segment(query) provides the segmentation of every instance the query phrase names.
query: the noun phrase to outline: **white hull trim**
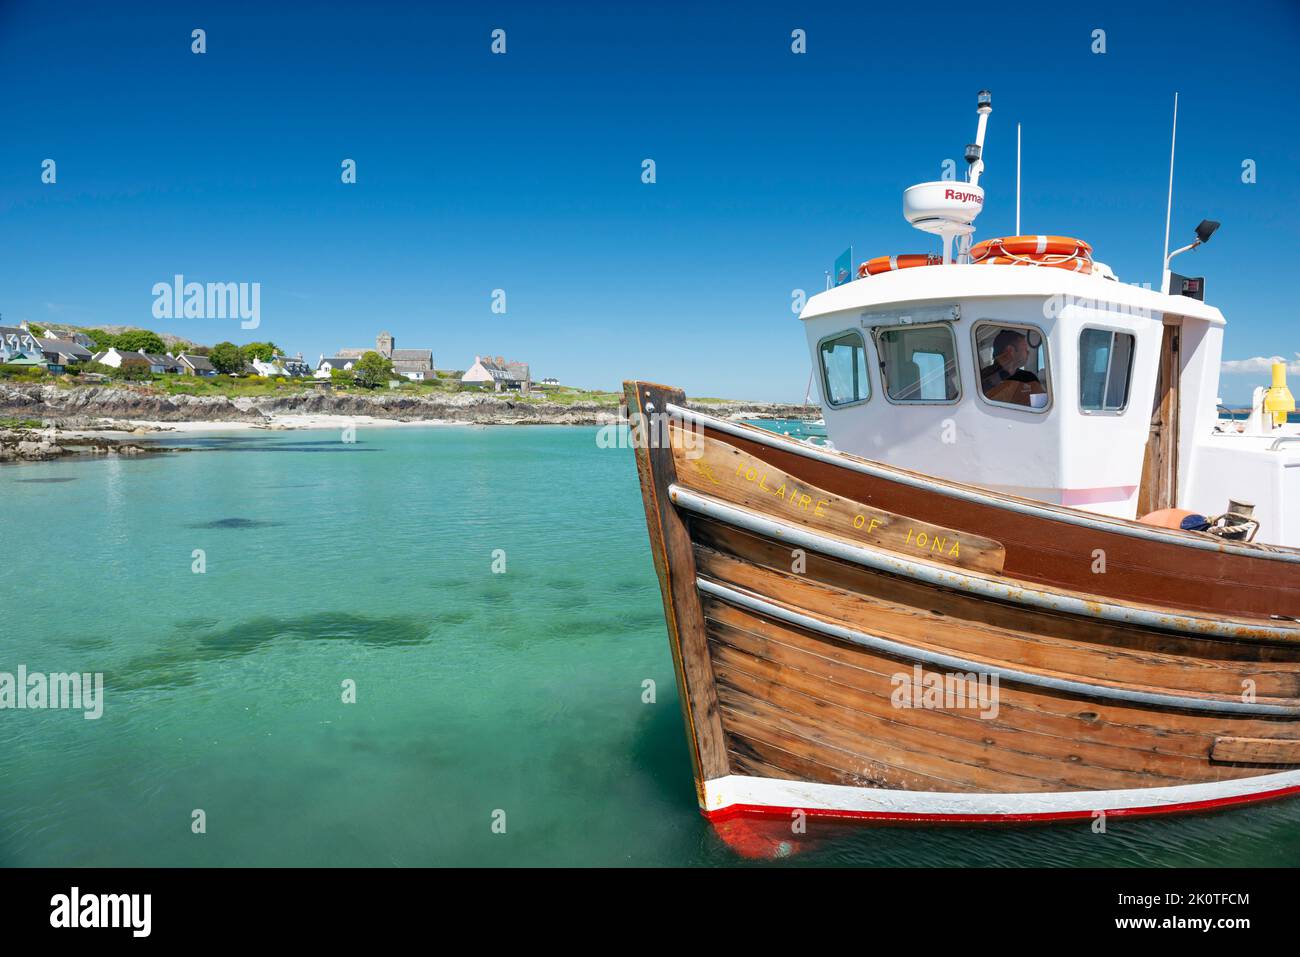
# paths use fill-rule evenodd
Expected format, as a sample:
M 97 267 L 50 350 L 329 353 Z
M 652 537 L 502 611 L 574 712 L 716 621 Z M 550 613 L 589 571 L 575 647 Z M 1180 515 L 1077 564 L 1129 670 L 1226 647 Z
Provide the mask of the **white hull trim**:
M 1300 769 L 1228 781 L 1155 788 L 1018 794 L 926 792 L 857 787 L 735 775 L 705 781 L 703 813 L 712 820 L 747 814 L 762 814 L 788 817 L 797 810 L 815 816 L 873 819 L 881 821 L 950 821 L 954 823 L 982 823 L 1043 821 L 1092 818 L 1102 813 L 1122 816 L 1197 812 L 1283 797 L 1300 791 Z

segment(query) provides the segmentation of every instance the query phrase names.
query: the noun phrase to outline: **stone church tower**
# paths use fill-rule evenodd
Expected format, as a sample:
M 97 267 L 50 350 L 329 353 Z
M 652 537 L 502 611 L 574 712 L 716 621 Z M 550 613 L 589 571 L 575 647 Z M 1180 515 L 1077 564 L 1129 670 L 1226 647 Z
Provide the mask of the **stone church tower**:
M 386 331 L 382 331 L 376 338 L 376 351 L 381 355 L 387 358 L 391 359 L 393 355 L 394 341 L 394 337 Z

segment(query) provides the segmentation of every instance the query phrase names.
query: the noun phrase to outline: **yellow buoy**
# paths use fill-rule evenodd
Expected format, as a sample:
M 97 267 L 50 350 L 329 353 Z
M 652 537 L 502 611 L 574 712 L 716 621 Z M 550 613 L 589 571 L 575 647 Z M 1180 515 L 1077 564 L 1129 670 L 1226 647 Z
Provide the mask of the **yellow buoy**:
M 1264 397 L 1263 409 L 1266 414 L 1271 414 L 1273 427 L 1277 427 L 1286 422 L 1288 413 L 1295 411 L 1296 407 L 1294 398 L 1286 384 L 1286 362 L 1278 361 L 1272 364 L 1272 385 L 1267 391 Z

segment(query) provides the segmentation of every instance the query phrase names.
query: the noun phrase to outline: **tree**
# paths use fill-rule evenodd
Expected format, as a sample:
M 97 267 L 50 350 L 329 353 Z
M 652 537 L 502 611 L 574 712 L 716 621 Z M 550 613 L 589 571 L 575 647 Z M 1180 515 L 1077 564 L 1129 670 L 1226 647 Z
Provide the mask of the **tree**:
M 120 350 L 138 351 L 154 354 L 163 354 L 166 350 L 165 343 L 157 334 L 146 330 L 133 329 L 122 333 L 114 337 L 113 345 Z
M 150 380 L 152 376 L 149 365 L 142 360 L 128 361 L 124 362 L 116 371 L 116 377 L 129 381 L 137 381 Z
M 115 345 L 116 338 L 113 334 L 101 329 L 93 328 L 82 330 L 92 341 L 95 352 L 105 351 Z
M 275 355 L 280 354 L 280 349 L 272 342 L 251 342 L 240 347 L 241 354 L 246 362 L 252 362 L 255 358 L 264 362 L 269 362 Z
M 331 384 L 344 385 L 353 384 L 356 380 L 352 371 L 347 369 L 331 368 L 330 373 Z
M 394 376 L 392 361 L 375 351 L 367 351 L 354 366 L 357 383 L 365 388 L 374 389 L 385 383 Z
M 212 347 L 208 357 L 210 362 L 219 373 L 226 374 L 239 372 L 243 369 L 244 360 L 239 347 L 228 341 L 224 341 Z

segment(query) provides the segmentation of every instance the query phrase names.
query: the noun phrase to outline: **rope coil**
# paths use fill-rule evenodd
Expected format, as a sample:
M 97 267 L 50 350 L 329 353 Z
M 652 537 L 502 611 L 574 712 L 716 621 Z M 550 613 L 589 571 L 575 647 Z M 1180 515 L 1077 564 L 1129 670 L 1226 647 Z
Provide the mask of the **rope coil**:
M 1247 541 L 1252 541 L 1261 524 L 1251 517 L 1231 512 L 1227 512 L 1217 516 L 1207 518 L 1209 525 L 1204 531 L 1208 534 L 1223 538 L 1239 539 Z

